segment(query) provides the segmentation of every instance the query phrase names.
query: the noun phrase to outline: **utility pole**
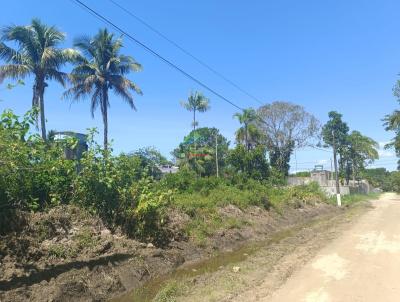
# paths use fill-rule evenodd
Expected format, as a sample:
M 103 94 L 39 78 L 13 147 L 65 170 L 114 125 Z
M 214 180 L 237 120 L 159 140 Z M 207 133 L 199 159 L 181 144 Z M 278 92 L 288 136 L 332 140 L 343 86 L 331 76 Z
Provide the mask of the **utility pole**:
M 218 156 L 218 134 L 216 134 L 215 139 L 215 153 L 216 169 L 216 173 L 218 179 L 219 176 L 219 171 Z
M 336 191 L 337 203 L 338 207 L 341 207 L 341 199 L 340 190 L 338 173 L 337 162 L 337 148 L 335 138 L 334 131 L 332 131 L 333 143 L 333 154 L 335 173 Z

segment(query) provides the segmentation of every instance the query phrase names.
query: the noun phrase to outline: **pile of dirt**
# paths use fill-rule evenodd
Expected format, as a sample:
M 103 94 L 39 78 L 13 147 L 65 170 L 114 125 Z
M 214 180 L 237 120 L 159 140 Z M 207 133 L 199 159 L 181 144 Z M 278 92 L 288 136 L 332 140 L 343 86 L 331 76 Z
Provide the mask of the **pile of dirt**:
M 199 245 L 192 241 L 184 232 L 184 227 L 191 218 L 175 209 L 170 209 L 168 227 L 172 234 L 171 241 L 167 247 L 159 248 L 150 243 L 144 243 L 128 238 L 119 232 L 112 232 L 106 228 L 100 219 L 74 206 L 59 206 L 45 213 L 24 214 L 25 224 L 18 230 L 0 237 L 0 301 L 103 301 L 139 286 L 149 279 L 171 271 L 179 266 L 192 263 L 213 255 L 217 252 L 236 249 L 250 240 L 262 239 L 273 233 L 308 221 L 317 216 L 334 215 L 340 210 L 326 204 L 317 204 L 295 209 L 289 207 L 278 213 L 273 210 L 266 210 L 257 206 L 242 210 L 234 206 L 229 206 L 219 209 L 220 214 L 227 219 L 236 218 L 246 222 L 239 227 L 217 230 L 209 239 L 205 245 Z

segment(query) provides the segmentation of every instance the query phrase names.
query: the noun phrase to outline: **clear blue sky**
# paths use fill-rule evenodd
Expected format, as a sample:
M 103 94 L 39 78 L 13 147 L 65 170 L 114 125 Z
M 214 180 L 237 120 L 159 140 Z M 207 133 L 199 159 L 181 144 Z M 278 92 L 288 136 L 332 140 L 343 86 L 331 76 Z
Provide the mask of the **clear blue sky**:
M 245 1 L 220 0 L 186 1 L 168 1 L 154 0 L 138 1 L 116 0 L 197 56 L 266 103 L 276 100 L 284 100 L 302 105 L 324 123 L 329 110 L 340 111 L 352 130 L 358 130 L 379 142 L 387 142 L 393 135 L 384 131 L 381 119 L 398 106 L 392 94 L 392 88 L 400 71 L 400 45 L 398 38 L 400 2 L 393 0 L 267 1 L 263 0 Z M 143 65 L 144 71 L 130 76 L 143 90 L 144 95 L 136 97 L 137 112 L 131 111 L 128 106 L 115 96 L 111 100 L 109 135 L 114 141 L 115 152 L 128 152 L 144 146 L 155 146 L 166 155 L 180 142 L 190 129 L 191 115 L 180 106 L 179 101 L 184 100 L 192 89 L 200 89 L 197 85 L 170 68 L 135 44 L 126 39 L 124 52 L 132 56 Z M 3 2 L 0 14 L 0 25 L 27 24 L 35 16 L 48 24 L 55 25 L 68 35 L 64 47 L 71 47 L 73 37 L 83 34 L 94 34 L 104 24 L 68 0 L 16 0 Z M 218 78 L 114 6 L 107 0 L 83 0 L 138 38 L 242 107 L 259 106 L 256 102 Z M 84 132 L 86 128 L 97 127 L 102 131 L 100 111 L 93 120 L 89 111 L 89 101 L 72 104 L 60 99 L 63 88 L 51 82 L 45 96 L 48 129 L 69 130 Z M 232 117 L 237 110 L 204 90 L 211 101 L 211 110 L 199 117 L 200 126 L 215 126 L 232 141 L 238 124 Z M 11 108 L 21 115 L 31 106 L 31 82 L 27 81 L 26 86 L 7 91 L 0 86 L 0 110 Z M 299 170 L 311 168 L 315 163 L 322 162 L 329 168 L 330 153 L 306 149 L 296 153 Z M 391 152 L 382 152 L 384 156 L 375 165 L 394 169 L 396 160 Z M 292 170 L 296 166 L 292 159 Z

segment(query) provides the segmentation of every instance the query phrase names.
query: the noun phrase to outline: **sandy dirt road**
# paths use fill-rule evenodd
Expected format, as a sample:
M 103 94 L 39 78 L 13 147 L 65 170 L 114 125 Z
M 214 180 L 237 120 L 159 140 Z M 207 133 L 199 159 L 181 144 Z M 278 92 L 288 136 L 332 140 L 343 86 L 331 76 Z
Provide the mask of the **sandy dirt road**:
M 385 194 L 378 200 L 373 202 L 374 209 L 368 212 L 338 238 L 322 249 L 317 255 L 302 268 L 293 274 L 282 287 L 269 296 L 263 296 L 263 284 L 251 290 L 253 297 L 258 296 L 257 301 L 280 302 L 355 302 L 400 301 L 400 196 L 392 194 Z

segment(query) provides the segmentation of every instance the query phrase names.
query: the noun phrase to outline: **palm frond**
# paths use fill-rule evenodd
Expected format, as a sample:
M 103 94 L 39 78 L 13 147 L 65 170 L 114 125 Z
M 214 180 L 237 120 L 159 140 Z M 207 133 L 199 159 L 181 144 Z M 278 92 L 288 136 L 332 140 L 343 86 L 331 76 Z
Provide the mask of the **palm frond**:
M 60 84 L 64 87 L 65 87 L 67 82 L 69 81 L 69 76 L 67 73 L 61 72 L 55 69 L 48 69 L 46 73 L 47 74 L 47 78 L 51 80 L 54 80 Z
M 88 96 L 92 93 L 92 87 L 88 87 L 84 84 L 75 84 L 74 86 L 68 89 L 63 93 L 62 98 L 65 99 L 70 99 L 74 101 L 78 101 Z
M 94 113 L 100 103 L 101 103 L 102 99 L 102 91 L 101 87 L 99 87 L 95 89 L 93 94 L 91 98 L 90 110 L 92 118 L 94 118 Z
M 39 62 L 41 56 L 40 54 L 42 50 L 39 41 L 36 39 L 37 37 L 31 26 L 10 26 L 4 28 L 2 32 L 2 41 L 13 41 L 17 43 L 21 51 L 25 52 L 25 55 L 30 57 L 33 62 Z
M 0 83 L 6 78 L 10 78 L 15 80 L 22 79 L 26 78 L 29 74 L 31 70 L 28 66 L 19 64 L 10 64 L 6 65 L 0 66 Z
M 15 64 L 21 64 L 23 61 L 23 54 L 22 54 L 18 51 L 10 47 L 8 47 L 5 43 L 1 42 L 0 45 L 0 59 L 4 60 L 8 62 L 11 62 Z

